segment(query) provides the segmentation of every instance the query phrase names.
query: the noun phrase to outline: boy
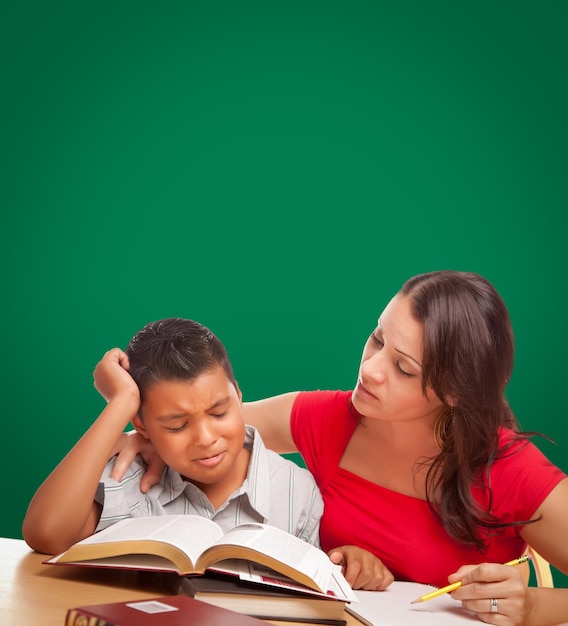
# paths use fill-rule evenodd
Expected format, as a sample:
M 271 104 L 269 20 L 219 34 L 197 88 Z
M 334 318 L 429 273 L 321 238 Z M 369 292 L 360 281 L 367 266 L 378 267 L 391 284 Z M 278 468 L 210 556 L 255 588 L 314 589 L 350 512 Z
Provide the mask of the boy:
M 245 425 L 241 412 L 241 394 L 224 346 L 210 330 L 195 321 L 177 318 L 170 318 L 146 324 L 131 340 L 125 352 L 115 348 L 106 353 L 94 370 L 95 387 L 107 401 L 107 405 L 93 424 L 39 488 L 31 501 L 23 523 L 23 536 L 32 549 L 50 554 L 61 553 L 74 543 L 124 518 L 168 514 L 192 514 L 212 518 L 225 532 L 236 525 L 252 521 L 271 524 L 319 547 L 319 523 L 323 510 L 322 498 L 310 473 L 265 448 L 255 428 Z M 144 438 L 151 441 L 166 465 L 160 481 L 145 494 L 138 488 L 145 469 L 141 460 L 135 459 L 120 483 L 110 478 L 114 460 L 108 461 L 116 441 L 129 421 Z

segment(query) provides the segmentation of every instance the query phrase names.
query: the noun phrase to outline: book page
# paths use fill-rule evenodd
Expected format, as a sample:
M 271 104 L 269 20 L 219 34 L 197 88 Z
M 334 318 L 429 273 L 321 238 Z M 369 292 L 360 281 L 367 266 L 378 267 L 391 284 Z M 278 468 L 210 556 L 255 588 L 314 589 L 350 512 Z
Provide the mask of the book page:
M 75 544 L 77 547 L 101 544 L 153 540 L 176 546 L 188 555 L 194 564 L 202 552 L 223 534 L 221 530 L 213 521 L 198 516 L 188 515 L 176 515 L 174 516 L 160 516 L 133 518 L 122 520 L 111 526 Z M 71 558 L 74 545 L 65 554 Z M 62 560 L 61 555 L 57 559 Z
M 241 525 L 227 532 L 224 536 L 217 540 L 211 551 L 220 553 L 219 547 L 234 545 L 242 546 L 261 554 L 270 556 L 276 561 L 283 564 L 289 568 L 303 573 L 311 579 L 323 590 L 328 589 L 334 565 L 323 551 L 284 531 L 274 527 L 251 523 Z
M 360 616 L 374 626 L 399 626 L 403 624 L 407 626 L 439 626 L 469 624 L 481 624 L 475 614 L 463 608 L 461 603 L 452 599 L 447 593 L 443 595 L 421 603 L 411 604 L 413 600 L 435 589 L 430 586 L 417 583 L 395 581 L 384 591 L 362 591 L 358 590 L 354 592 L 359 602 L 346 608 L 348 612 L 356 616 Z
M 319 597 L 325 597 L 347 602 L 358 602 L 356 595 L 341 573 L 341 566 L 335 564 L 333 571 L 327 590 L 323 592 L 308 588 L 271 569 L 249 561 L 241 561 L 235 560 L 240 566 L 237 571 L 240 579 L 244 581 L 259 583 L 287 589 Z

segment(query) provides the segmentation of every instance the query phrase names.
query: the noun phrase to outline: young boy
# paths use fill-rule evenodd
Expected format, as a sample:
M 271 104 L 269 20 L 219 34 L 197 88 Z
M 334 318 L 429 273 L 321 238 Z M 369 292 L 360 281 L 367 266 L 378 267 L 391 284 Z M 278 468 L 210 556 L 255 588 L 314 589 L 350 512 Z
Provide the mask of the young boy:
M 323 509 L 321 496 L 310 473 L 264 447 L 260 437 L 253 427 L 245 426 L 241 411 L 241 394 L 224 346 L 209 329 L 192 320 L 170 318 L 146 324 L 131 340 L 125 352 L 115 348 L 106 353 L 94 370 L 95 387 L 107 401 L 107 405 L 93 424 L 38 489 L 30 504 L 23 523 L 23 537 L 34 550 L 50 554 L 60 553 L 76 542 L 124 518 L 171 514 L 192 514 L 211 518 L 225 531 L 239 524 L 254 521 L 274 525 L 319 547 L 319 523 Z M 138 456 L 119 483 L 110 477 L 115 460 L 109 460 L 116 441 L 129 421 L 144 438 L 149 439 L 166 465 L 160 481 L 145 494 L 140 491 L 140 480 L 146 468 Z

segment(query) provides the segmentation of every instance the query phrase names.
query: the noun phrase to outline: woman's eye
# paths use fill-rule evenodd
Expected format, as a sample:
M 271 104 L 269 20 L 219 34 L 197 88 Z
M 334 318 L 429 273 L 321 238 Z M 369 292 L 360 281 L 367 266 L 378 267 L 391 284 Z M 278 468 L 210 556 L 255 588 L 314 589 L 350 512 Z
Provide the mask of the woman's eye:
M 384 344 L 374 333 L 370 335 L 373 341 L 377 346 L 382 347 L 384 346 Z
M 410 378 L 414 377 L 414 375 L 407 372 L 402 369 L 398 361 L 397 361 L 395 365 L 398 372 L 404 376 Z

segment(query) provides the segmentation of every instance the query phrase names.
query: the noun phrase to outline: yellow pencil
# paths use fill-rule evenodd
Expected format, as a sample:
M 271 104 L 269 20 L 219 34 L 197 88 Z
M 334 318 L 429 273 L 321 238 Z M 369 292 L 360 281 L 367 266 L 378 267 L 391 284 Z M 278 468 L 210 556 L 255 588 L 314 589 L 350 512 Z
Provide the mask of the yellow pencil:
M 442 587 L 420 597 L 412 601 L 411 604 L 422 602 L 426 601 L 444 594 L 453 591 L 461 586 L 461 581 Z M 514 566 L 527 562 L 530 558 L 529 554 L 515 559 L 505 563 L 505 565 Z

